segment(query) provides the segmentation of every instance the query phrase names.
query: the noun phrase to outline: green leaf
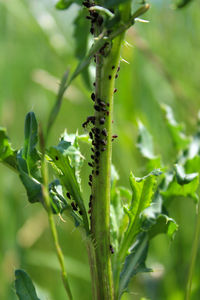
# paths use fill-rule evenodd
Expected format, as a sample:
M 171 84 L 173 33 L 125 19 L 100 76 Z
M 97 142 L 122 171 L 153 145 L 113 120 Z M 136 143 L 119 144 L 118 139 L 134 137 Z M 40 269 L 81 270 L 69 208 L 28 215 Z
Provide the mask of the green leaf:
M 181 166 L 177 164 L 175 164 L 176 177 L 177 179 L 178 184 L 182 185 L 187 184 L 188 184 L 194 180 L 194 179 L 198 177 L 198 173 L 186 174 L 185 173 L 184 168 Z
M 142 214 L 145 209 L 150 206 L 154 193 L 154 189 L 156 181 L 156 177 L 162 173 L 158 170 L 155 170 L 146 176 L 142 178 L 136 178 L 131 172 L 130 177 L 130 183 L 132 191 L 132 200 L 129 206 L 124 206 L 124 210 L 129 218 L 129 224 L 121 244 L 120 246 L 123 251 L 123 253 L 127 253 L 129 249 L 134 242 L 136 235 L 140 232 L 141 228 L 142 220 L 143 222 Z
M 17 164 L 16 155 L 17 151 L 13 150 L 12 148 L 5 128 L 0 127 L 0 162 L 4 163 L 6 165 L 16 171 L 17 171 Z
M 149 132 L 147 130 L 145 126 L 139 121 L 138 123 L 139 131 L 137 143 L 137 147 L 138 147 L 142 155 L 146 158 L 150 159 L 154 159 L 155 157 L 153 143 L 153 139 Z
M 40 157 L 36 149 L 36 147 L 38 140 L 38 127 L 35 115 L 33 112 L 29 112 L 26 116 L 25 123 L 25 137 L 24 146 L 21 153 L 22 157 L 26 162 L 27 168 L 27 172 L 34 177 L 39 179 L 41 177 L 39 174 L 39 167 L 38 162 L 39 164 Z
M 152 270 L 146 267 L 145 262 L 147 256 L 148 246 L 148 238 L 146 235 L 142 234 L 138 238 L 136 242 L 133 246 L 131 250 L 131 254 L 127 256 L 121 273 L 120 275 L 119 288 L 119 299 L 120 299 L 122 295 L 126 290 L 127 292 L 128 285 L 130 281 L 133 276 L 140 272 L 151 272 Z
M 190 140 L 188 137 L 187 138 L 183 132 L 183 127 L 182 125 L 177 123 L 174 117 L 172 109 L 168 106 L 167 105 L 163 105 L 162 108 L 164 110 L 167 123 L 173 142 L 175 146 L 176 150 L 184 150 L 188 145 L 190 141 Z
M 68 143 L 67 145 L 65 140 L 65 146 L 63 147 L 64 143 L 63 142 L 61 147 L 60 143 L 57 147 L 51 147 L 48 152 L 49 157 L 50 156 L 51 160 L 51 164 L 59 177 L 60 181 L 62 184 L 70 194 L 71 196 L 77 204 L 83 215 L 82 215 L 85 228 L 87 232 L 89 231 L 88 224 L 87 214 L 85 208 L 79 184 L 76 177 L 76 172 L 75 167 L 70 164 L 70 158 L 68 155 L 68 151 L 69 145 Z
M 183 168 L 179 166 L 178 165 L 178 169 L 176 165 L 175 169 L 175 173 L 176 172 L 174 176 L 171 176 L 171 178 L 164 188 L 162 192 L 161 193 L 165 198 L 170 200 L 173 197 L 182 197 L 180 196 L 187 197 L 191 197 L 196 202 L 198 201 L 198 197 L 196 193 L 197 189 L 199 185 L 199 175 L 198 173 L 186 174 Z
M 82 1 L 80 0 L 73 0 L 75 1 L 69 0 L 61 0 L 56 4 L 56 8 L 60 10 L 64 10 L 68 9 L 73 3 L 79 4 L 77 5 L 82 5 Z
M 15 281 L 15 285 L 16 293 L 19 299 L 20 300 L 40 300 L 37 295 L 36 292 L 35 288 L 30 277 L 29 276 L 25 271 L 19 269 L 15 271 L 15 277 L 16 277 Z

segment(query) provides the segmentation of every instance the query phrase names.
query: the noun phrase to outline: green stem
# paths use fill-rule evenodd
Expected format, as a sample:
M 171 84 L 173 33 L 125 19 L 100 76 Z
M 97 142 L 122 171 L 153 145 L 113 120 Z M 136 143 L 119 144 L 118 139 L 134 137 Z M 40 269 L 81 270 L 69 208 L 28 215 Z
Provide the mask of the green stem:
M 74 300 L 73 299 L 69 284 L 68 279 L 67 273 L 65 268 L 64 257 L 61 247 L 60 247 L 58 235 L 53 215 L 49 196 L 48 187 L 48 171 L 46 163 L 44 156 L 44 140 L 42 136 L 42 133 L 40 131 L 40 142 L 43 155 L 42 154 L 41 169 L 43 181 L 42 190 L 44 201 L 45 203 L 48 216 L 48 219 L 51 231 L 56 252 L 60 265 L 61 271 L 61 275 L 65 289 L 70 300 Z
M 190 300 L 191 298 L 191 291 L 192 281 L 195 265 L 197 254 L 199 244 L 200 232 L 200 204 L 198 204 L 197 220 L 196 225 L 194 239 L 192 247 L 192 251 L 190 265 L 189 270 L 187 283 L 185 296 L 185 300 Z
M 99 153 L 97 162 L 94 162 L 94 170 L 92 190 L 92 203 L 91 226 L 92 237 L 94 245 L 97 269 L 96 294 L 95 299 L 101 300 L 106 299 L 110 300 L 114 298 L 113 276 L 112 272 L 110 246 L 110 181 L 111 167 L 112 145 L 112 130 L 113 108 L 113 98 L 115 79 L 120 61 L 120 54 L 122 43 L 124 39 L 124 32 L 112 40 L 111 49 L 106 49 L 102 50 L 109 53 L 102 54 L 101 51 L 96 54 L 96 80 L 95 101 L 95 105 L 99 106 L 99 100 L 107 104 L 107 113 L 101 110 L 95 112 L 95 127 L 99 136 L 100 136 L 99 141 L 95 140 L 95 148 Z M 129 4 L 126 8 L 127 16 L 129 16 L 130 10 Z M 102 118 L 106 121 L 101 123 Z

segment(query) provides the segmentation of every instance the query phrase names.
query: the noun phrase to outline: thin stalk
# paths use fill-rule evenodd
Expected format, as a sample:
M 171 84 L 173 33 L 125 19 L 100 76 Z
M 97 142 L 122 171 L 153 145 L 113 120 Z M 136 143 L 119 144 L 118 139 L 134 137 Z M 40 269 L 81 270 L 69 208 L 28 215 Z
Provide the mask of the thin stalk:
M 185 300 L 190 300 L 191 298 L 191 291 L 192 281 L 195 265 L 197 254 L 199 244 L 200 232 L 200 204 L 198 204 L 198 208 L 196 225 L 194 237 L 192 248 L 191 259 L 189 269 L 188 278 L 187 283 L 185 296 Z
M 60 247 L 58 235 L 53 215 L 49 196 L 48 187 L 48 171 L 45 159 L 44 154 L 45 145 L 42 133 L 40 127 L 40 141 L 42 153 L 41 169 L 43 181 L 42 190 L 44 201 L 46 207 L 48 218 L 50 228 L 52 235 L 55 248 L 59 263 L 60 264 L 62 281 L 68 296 L 69 300 L 73 300 L 71 290 L 69 285 L 67 273 L 65 268 L 64 257 L 61 247 Z

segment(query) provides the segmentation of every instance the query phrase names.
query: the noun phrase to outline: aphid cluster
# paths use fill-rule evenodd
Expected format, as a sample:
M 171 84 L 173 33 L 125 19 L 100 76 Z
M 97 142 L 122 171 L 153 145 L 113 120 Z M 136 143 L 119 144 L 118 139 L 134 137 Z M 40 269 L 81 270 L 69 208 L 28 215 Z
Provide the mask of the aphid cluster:
M 90 32 L 92 35 L 95 34 L 95 23 L 98 27 L 98 29 L 102 25 L 104 20 L 103 19 L 103 18 L 99 13 L 94 10 L 90 10 L 89 8 L 90 8 L 96 4 L 92 1 L 88 0 L 84 1 L 83 1 L 82 5 L 89 9 L 89 15 L 86 18 L 91 21 L 91 25 Z
M 77 203 L 73 201 L 71 202 L 71 206 L 73 210 L 73 211 L 78 212 L 81 216 L 83 214 L 81 210 L 79 208 Z M 69 200 L 71 200 L 71 196 L 69 192 L 67 192 L 66 195 L 67 196 Z

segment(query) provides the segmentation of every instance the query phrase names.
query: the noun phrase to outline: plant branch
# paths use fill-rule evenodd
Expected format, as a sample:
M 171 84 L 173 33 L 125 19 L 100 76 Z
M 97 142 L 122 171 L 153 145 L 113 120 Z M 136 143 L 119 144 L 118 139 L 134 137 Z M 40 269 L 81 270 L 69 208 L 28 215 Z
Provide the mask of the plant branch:
M 192 281 L 195 265 L 198 250 L 200 235 L 200 204 L 198 203 L 197 219 L 196 224 L 195 232 L 194 237 L 192 248 L 191 259 L 189 269 L 188 278 L 186 287 L 185 300 L 190 300 L 191 298 L 191 293 Z
M 61 247 L 60 247 L 58 235 L 52 211 L 49 194 L 48 189 L 48 171 L 45 159 L 45 143 L 42 132 L 41 127 L 40 128 L 40 135 L 39 133 L 40 139 L 40 144 L 42 156 L 41 165 L 41 169 L 43 181 L 42 190 L 45 206 L 46 204 L 46 209 L 47 211 L 50 228 L 52 234 L 53 240 L 61 270 L 61 274 L 64 286 L 67 293 L 69 300 L 73 300 L 71 290 L 69 285 L 67 273 L 65 268 L 64 257 Z

